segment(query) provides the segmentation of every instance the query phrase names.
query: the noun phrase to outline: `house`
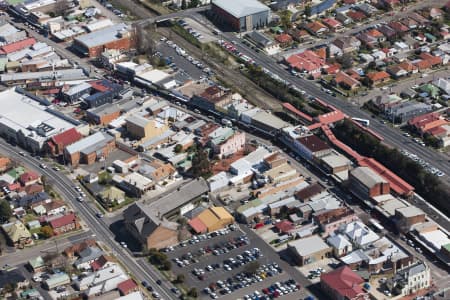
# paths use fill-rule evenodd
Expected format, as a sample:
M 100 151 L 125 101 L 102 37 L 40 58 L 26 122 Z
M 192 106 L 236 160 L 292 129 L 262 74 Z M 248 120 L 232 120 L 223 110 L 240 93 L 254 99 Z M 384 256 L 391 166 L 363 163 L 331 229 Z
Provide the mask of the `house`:
M 122 282 L 117 285 L 117 288 L 121 296 L 124 296 L 134 292 L 139 291 L 139 287 L 138 286 L 134 280 L 130 278 Z
M 293 40 L 293 39 L 289 34 L 283 33 L 276 36 L 275 37 L 275 41 L 277 41 L 283 49 L 284 48 L 288 47 L 292 44 Z
M 362 44 L 363 44 L 368 48 L 374 48 L 378 42 L 377 39 L 377 38 L 371 36 L 365 32 L 359 32 L 355 37 L 360 40 Z
M 69 213 L 69 214 L 59 217 L 50 221 L 49 220 L 49 224 L 52 228 L 55 235 L 57 235 L 70 231 L 75 230 L 80 228 L 80 225 L 76 216 L 74 213 Z
M 62 272 L 61 273 L 57 273 L 52 275 L 50 275 L 50 277 L 44 281 L 43 285 L 47 290 L 51 290 L 57 288 L 57 287 L 69 284 L 71 282 L 70 278 L 67 273 Z
M 291 256 L 291 257 L 297 265 L 302 266 L 313 262 L 318 261 L 330 256 L 332 253 L 332 248 L 327 245 L 318 235 L 313 235 L 308 237 L 288 242 L 287 247 L 287 251 Z
M 16 289 L 21 289 L 29 285 L 29 282 L 23 273 L 23 271 L 19 268 L 14 268 L 10 270 L 1 270 L 0 273 L 0 290 L 2 290 L 8 285 L 17 285 Z
M 40 256 L 38 256 L 34 258 L 29 260 L 27 265 L 33 273 L 36 273 L 44 271 L 46 269 L 46 265 L 42 257 Z
M 369 78 L 373 85 L 378 85 L 382 83 L 386 82 L 390 80 L 390 74 L 385 71 L 378 71 L 376 72 L 371 72 L 366 75 L 367 77 L 368 78 Z
M 107 268 L 115 264 L 116 264 L 111 256 L 103 255 L 102 255 L 99 257 L 90 264 L 90 269 L 95 272 L 101 269 Z
M 77 280 L 74 280 L 73 284 L 76 290 L 80 291 L 87 297 L 91 297 L 98 294 L 104 294 L 110 291 L 114 290 L 118 288 L 119 284 L 129 279 L 129 277 L 123 270 L 119 265 L 114 265 L 107 268 L 98 270 L 98 271 L 91 273 L 84 277 Z
M 105 189 L 98 194 L 97 197 L 99 197 L 102 202 L 107 203 L 115 203 L 119 204 L 125 201 L 125 192 L 118 188 L 114 186 L 112 186 Z
M 344 72 L 341 71 L 337 73 L 335 79 L 336 84 L 337 84 L 346 89 L 354 90 L 355 89 L 361 86 L 361 83 L 357 80 L 353 78 Z
M 269 55 L 273 55 L 279 52 L 280 50 L 280 45 L 262 33 L 258 31 L 255 30 L 251 32 L 246 34 L 246 37 L 255 43 L 257 47 L 261 49 Z
M 74 262 L 74 266 L 79 270 L 88 270 L 91 268 L 91 264 L 98 259 L 99 259 L 100 256 L 104 255 L 104 253 L 101 249 L 96 246 L 92 246 L 86 248 L 79 253 L 79 258 Z
M 397 65 L 408 73 L 408 75 L 414 74 L 418 72 L 418 68 L 412 63 L 408 60 L 406 60 L 402 62 Z
M 397 32 L 397 34 L 403 34 L 409 31 L 411 29 L 408 26 L 398 21 L 393 21 L 388 24 L 390 28 L 391 28 Z
M 402 68 L 398 65 L 392 65 L 394 66 L 389 66 L 386 70 L 393 78 L 397 79 L 408 75 L 408 72 Z
M 79 255 L 80 252 L 89 247 L 94 246 L 96 245 L 96 241 L 92 239 L 87 239 L 82 242 L 74 244 L 68 247 L 63 251 L 65 255 L 69 258 L 71 258 L 75 255 Z
M 278 221 L 275 225 L 276 230 L 277 229 L 279 233 L 283 234 L 287 234 L 291 232 L 294 228 L 294 224 L 291 222 L 287 220 L 283 220 L 279 222 Z
M 370 244 L 378 240 L 380 237 L 363 223 L 357 220 L 340 227 L 339 231 L 346 235 L 348 239 L 355 247 L 360 248 L 365 248 L 370 247 Z
M 32 171 L 28 171 L 19 176 L 19 182 L 24 186 L 26 186 L 34 184 L 39 182 L 40 178 L 39 174 L 36 173 Z
M 21 221 L 17 220 L 17 221 L 10 223 L 4 224 L 1 226 L 3 231 L 4 232 L 8 242 L 11 246 L 20 247 L 24 247 L 22 246 L 30 244 L 32 243 L 31 234 L 25 226 Z
M 337 258 L 346 255 L 351 252 L 352 252 L 353 248 L 352 244 L 351 244 L 345 236 L 341 234 L 336 234 L 338 235 L 333 235 L 328 237 L 326 241 L 329 245 L 333 247 L 333 255 Z
M 326 19 L 322 19 L 322 23 L 329 28 L 330 31 L 334 32 L 338 32 L 342 31 L 344 27 L 343 26 L 341 22 L 333 18 L 324 18 Z
M 438 56 L 435 56 L 431 54 L 426 52 L 423 52 L 419 55 L 421 59 L 428 62 L 431 67 L 434 67 L 442 64 L 442 58 Z
M 348 36 L 350 37 L 345 37 L 339 38 L 333 41 L 332 44 L 336 46 L 337 48 L 341 49 L 342 52 L 345 53 L 353 52 L 359 50 L 359 49 L 361 45 L 361 41 L 357 39 L 357 38 L 353 36 Z
M 7 157 L 0 157 L 0 172 L 2 172 L 2 173 L 8 170 L 10 167 L 11 162 L 9 158 Z
M 387 39 L 391 39 L 394 38 L 397 34 L 397 32 L 389 26 L 387 25 L 383 25 L 379 27 L 378 26 L 378 31 L 380 31 Z
M 367 17 L 363 12 L 359 11 L 349 10 L 351 11 L 347 12 L 346 16 L 353 20 L 353 22 L 357 23 L 361 22 L 367 18 Z
M 303 25 L 303 28 L 313 35 L 318 36 L 322 35 L 329 31 L 328 27 L 318 21 L 314 21 Z
M 155 183 L 150 179 L 138 173 L 134 172 L 128 174 L 123 177 L 117 176 L 118 183 L 118 187 L 120 188 L 130 195 L 134 197 L 142 197 L 147 191 L 155 189 Z
M 383 42 L 387 39 L 386 38 L 381 32 L 376 29 L 373 28 L 366 31 L 366 34 L 376 39 L 378 43 L 379 42 Z
M 364 280 L 352 270 L 347 266 L 343 266 L 339 268 L 330 272 L 321 274 L 320 281 L 320 285 L 323 291 L 328 295 L 329 299 L 336 300 L 361 300 L 365 298 L 368 294 L 362 287 Z
M 41 192 L 31 195 L 27 195 L 14 201 L 13 203 L 15 207 L 23 207 L 28 208 L 34 206 L 36 206 L 43 203 L 50 202 L 51 202 L 51 199 L 49 195 L 45 192 Z
M 444 16 L 444 12 L 439 8 L 434 7 L 429 10 L 428 15 L 431 20 L 440 20 Z
M 285 60 L 290 66 L 292 68 L 304 73 L 307 73 L 312 75 L 321 73 L 321 69 L 326 65 L 326 61 L 319 56 L 311 50 L 307 50 L 299 54 L 292 55 Z
M 415 263 L 400 270 L 396 270 L 395 275 L 386 282 L 386 286 L 391 290 L 394 290 L 398 292 L 400 296 L 406 296 L 427 288 L 431 286 L 431 280 L 430 269 L 426 263 L 421 261 Z

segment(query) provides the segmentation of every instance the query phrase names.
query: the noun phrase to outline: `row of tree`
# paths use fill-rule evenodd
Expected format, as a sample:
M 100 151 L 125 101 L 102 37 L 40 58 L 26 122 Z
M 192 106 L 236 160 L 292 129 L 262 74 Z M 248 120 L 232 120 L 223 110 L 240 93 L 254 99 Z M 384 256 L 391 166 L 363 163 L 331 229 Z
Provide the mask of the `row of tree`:
M 415 187 L 417 193 L 423 197 L 437 208 L 446 214 L 450 216 L 450 190 L 439 180 L 434 176 L 429 173 L 419 164 L 405 156 L 395 148 L 391 148 L 382 143 L 377 139 L 355 126 L 351 121 L 346 120 L 334 127 L 333 131 L 337 138 L 357 151 L 362 155 L 374 158 L 384 165 L 389 167 L 389 169 Z

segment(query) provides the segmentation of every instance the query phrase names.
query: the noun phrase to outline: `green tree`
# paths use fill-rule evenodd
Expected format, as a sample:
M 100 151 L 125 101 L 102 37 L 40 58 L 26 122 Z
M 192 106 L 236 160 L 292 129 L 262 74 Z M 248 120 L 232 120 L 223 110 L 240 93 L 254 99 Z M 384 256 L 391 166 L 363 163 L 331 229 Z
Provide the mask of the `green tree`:
M 201 0 L 191 0 L 191 1 L 188 6 L 189 8 L 193 8 L 197 7 L 201 4 L 200 1 Z
M 312 9 L 311 11 L 311 7 L 310 5 L 306 5 L 306 6 L 304 10 L 304 14 L 309 17 L 310 15 L 311 17 Z
M 344 53 L 339 59 L 339 60 L 342 65 L 342 66 L 344 69 L 348 69 L 352 67 L 353 65 L 353 58 L 351 54 L 349 53 Z
M 289 10 L 285 10 L 281 12 L 280 13 L 280 21 L 282 28 L 283 26 L 284 31 L 288 31 L 292 26 L 292 20 L 291 22 L 292 12 Z
M 244 271 L 246 273 L 251 275 L 256 273 L 259 267 L 260 267 L 260 263 L 257 261 L 252 261 L 245 266 Z
M 182 0 L 181 7 L 182 10 L 184 10 L 188 7 L 187 6 L 186 0 Z
M 41 235 L 45 238 L 49 238 L 53 236 L 54 233 L 52 227 L 48 226 L 50 225 L 46 225 L 42 227 L 41 226 L 40 231 Z
M 3 221 L 8 221 L 12 216 L 12 210 L 9 204 L 6 200 L 0 200 L 0 219 L 3 223 Z
M 177 153 L 181 153 L 183 148 L 184 147 L 180 144 L 177 144 L 174 148 L 174 152 Z
M 196 147 L 198 148 L 192 159 L 192 169 L 191 167 L 192 174 L 194 178 L 205 177 L 209 176 L 211 173 L 211 168 L 207 153 L 202 147 Z
M 171 270 L 172 266 L 171 262 L 170 261 L 166 259 L 167 260 L 163 260 L 161 264 L 161 268 L 166 271 L 167 271 Z
M 178 274 L 176 278 L 176 283 L 177 283 L 181 284 L 185 282 L 185 275 L 183 274 Z
M 194 287 L 192 288 L 188 291 L 188 296 L 196 298 L 198 297 L 198 292 L 196 288 Z

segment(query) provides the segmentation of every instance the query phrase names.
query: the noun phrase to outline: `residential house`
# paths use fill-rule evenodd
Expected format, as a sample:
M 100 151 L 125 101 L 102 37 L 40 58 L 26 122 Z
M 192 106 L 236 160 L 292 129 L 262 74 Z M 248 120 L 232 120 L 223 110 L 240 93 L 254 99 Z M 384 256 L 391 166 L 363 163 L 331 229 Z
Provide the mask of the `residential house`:
M 74 244 L 68 247 L 63 251 L 65 255 L 69 258 L 73 258 L 74 256 L 78 256 L 83 250 L 89 247 L 94 246 L 96 245 L 96 241 L 92 239 L 87 239 L 79 243 Z
M 26 186 L 34 184 L 39 182 L 40 178 L 39 174 L 36 173 L 32 171 L 28 171 L 19 176 L 19 182 L 24 186 Z
M 365 32 L 359 32 L 355 37 L 360 40 L 362 44 L 363 44 L 368 48 L 374 48 L 378 42 L 377 39 L 378 38 L 373 37 Z
M 382 83 L 384 83 L 390 80 L 390 74 L 385 71 L 374 71 L 376 72 L 371 72 L 366 75 L 370 80 L 373 85 L 378 85 Z
M 79 229 L 80 225 L 76 216 L 74 213 L 69 213 L 69 214 L 53 219 L 49 222 L 49 224 L 52 228 L 55 235 L 57 235 L 74 230 Z
M 99 259 L 100 256 L 104 255 L 104 253 L 101 249 L 96 246 L 91 246 L 86 248 L 79 253 L 79 258 L 74 262 L 74 266 L 79 270 L 90 270 L 91 268 L 91 264 L 98 259 Z
M 23 207 L 28 208 L 44 203 L 51 202 L 51 199 L 49 195 L 45 192 L 41 192 L 31 195 L 27 195 L 21 198 L 17 199 L 13 201 L 13 205 L 16 207 Z
M 11 162 L 9 158 L 5 157 L 0 157 L 0 172 L 2 172 L 2 173 L 6 171 L 10 168 Z
M 326 241 L 329 245 L 333 247 L 333 255 L 337 258 L 348 254 L 353 251 L 353 247 L 352 245 L 344 235 L 340 234 L 336 234 L 336 235 L 329 236 Z
M 342 31 L 344 27 L 343 26 L 341 22 L 333 18 L 324 18 L 326 19 L 322 19 L 322 23 L 329 28 L 330 31 L 334 32 L 338 32 Z
M 29 285 L 30 284 L 23 272 L 21 268 L 13 268 L 9 270 L 2 270 L 0 273 L 0 290 L 2 290 L 8 285 L 16 286 L 16 289 L 21 289 Z
M 389 40 L 393 38 L 397 35 L 397 33 L 394 29 L 387 25 L 383 25 L 379 27 L 378 30 L 379 31 Z
M 361 83 L 357 80 L 353 78 L 344 72 L 341 71 L 337 73 L 335 79 L 336 84 L 346 89 L 354 90 L 355 89 L 361 86 Z
M 389 66 L 386 70 L 393 78 L 398 79 L 400 78 L 408 75 L 408 72 L 402 68 L 398 65 L 392 65 L 394 66 Z
M 121 296 L 124 296 L 134 292 L 139 291 L 139 287 L 134 280 L 130 278 L 122 282 L 117 285 L 117 288 Z
M 46 268 L 46 265 L 42 256 L 38 256 L 29 260 L 27 265 L 33 273 L 43 272 Z
M 396 31 L 397 34 L 400 35 L 401 35 L 409 31 L 410 29 L 409 27 L 401 22 L 397 21 L 392 21 L 388 24 L 389 26 L 389 27 Z
M 376 29 L 373 28 L 366 31 L 366 34 L 376 39 L 378 43 L 379 42 L 383 42 L 387 39 L 386 38 L 381 32 Z
M 336 46 L 337 48 L 341 49 L 343 53 L 347 53 L 352 52 L 359 50 L 359 49 L 361 45 L 361 41 L 357 39 L 357 38 L 353 36 L 348 36 L 350 37 L 344 37 L 334 40 L 332 44 Z
M 326 66 L 326 61 L 319 56 L 311 50 L 307 50 L 301 53 L 292 55 L 285 60 L 290 66 L 292 68 L 304 73 L 307 73 L 313 75 L 320 75 L 322 67 Z
M 351 19 L 352 19 L 353 22 L 358 23 L 364 21 L 367 17 L 363 12 L 359 11 L 350 10 L 346 15 Z
M 283 33 L 276 36 L 275 35 L 275 39 L 279 44 L 282 48 L 290 47 L 289 46 L 293 43 L 293 39 L 289 34 Z
M 279 52 L 280 50 L 280 44 L 276 43 L 271 39 L 264 34 L 255 30 L 251 32 L 246 34 L 246 37 L 252 41 L 261 49 L 269 55 L 273 55 Z
M 32 243 L 31 234 L 25 226 L 21 221 L 17 220 L 17 221 L 10 223 L 4 224 L 1 226 L 3 231 L 4 232 L 8 242 L 11 246 L 18 247 L 22 247 L 25 245 L 31 244 Z
M 303 28 L 313 35 L 318 36 L 320 36 L 324 34 L 329 31 L 329 29 L 319 21 L 314 21 L 303 25 Z

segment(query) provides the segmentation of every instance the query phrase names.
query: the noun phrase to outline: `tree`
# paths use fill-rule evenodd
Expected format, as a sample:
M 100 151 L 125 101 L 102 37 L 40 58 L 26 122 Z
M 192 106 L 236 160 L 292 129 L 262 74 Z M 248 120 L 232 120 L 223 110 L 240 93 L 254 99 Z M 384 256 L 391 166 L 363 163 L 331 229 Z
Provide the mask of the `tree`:
M 67 0 L 57 0 L 55 3 L 53 11 L 56 17 L 57 16 L 64 16 L 68 13 L 69 7 L 70 9 L 69 4 Z
M 339 59 L 342 65 L 343 69 L 348 69 L 352 67 L 353 65 L 353 59 L 351 54 L 349 53 L 345 53 Z
M 166 271 L 167 271 L 171 270 L 172 266 L 171 262 L 170 261 L 166 259 L 167 260 L 162 261 L 161 266 L 162 269 Z
M 151 56 L 156 53 L 156 43 L 155 41 L 156 39 L 154 31 L 151 26 L 147 26 L 145 27 L 141 25 L 136 25 L 136 23 L 135 22 L 134 28 L 136 43 L 136 48 L 139 54 L 143 55 L 144 54 Z
M 176 283 L 182 284 L 183 282 L 184 284 L 185 279 L 185 275 L 183 274 L 178 274 L 176 278 Z
M 198 292 L 196 288 L 194 287 L 192 288 L 188 291 L 188 296 L 196 298 L 198 297 Z
M 5 222 L 3 221 L 8 221 L 12 216 L 12 210 L 9 204 L 6 200 L 0 200 L 0 221 Z
M 41 226 L 40 231 L 41 235 L 45 238 L 49 238 L 53 236 L 54 233 L 52 227 L 48 226 L 50 225 L 46 225 L 42 227 Z
M 285 31 L 288 31 L 292 26 L 292 20 L 291 22 L 292 12 L 289 10 L 284 10 L 279 14 L 280 16 L 280 21 L 282 26 Z
M 200 4 L 200 0 L 191 0 L 188 6 L 190 8 L 195 8 L 199 6 Z
M 252 261 L 245 266 L 244 271 L 246 273 L 250 275 L 255 274 L 260 266 L 259 262 L 257 261 Z
M 310 5 L 306 5 L 306 6 L 304 10 L 304 14 L 309 17 L 310 15 L 311 17 L 312 9 L 311 11 L 311 7 Z
M 207 153 L 202 147 L 197 147 L 197 150 L 192 159 L 192 174 L 194 178 L 205 177 L 209 176 L 211 172 L 211 168 Z
M 184 147 L 180 144 L 177 144 L 174 148 L 174 152 L 177 153 L 181 153 L 183 148 Z
M 182 10 L 184 10 L 188 7 L 187 6 L 186 0 L 182 0 L 181 7 Z

